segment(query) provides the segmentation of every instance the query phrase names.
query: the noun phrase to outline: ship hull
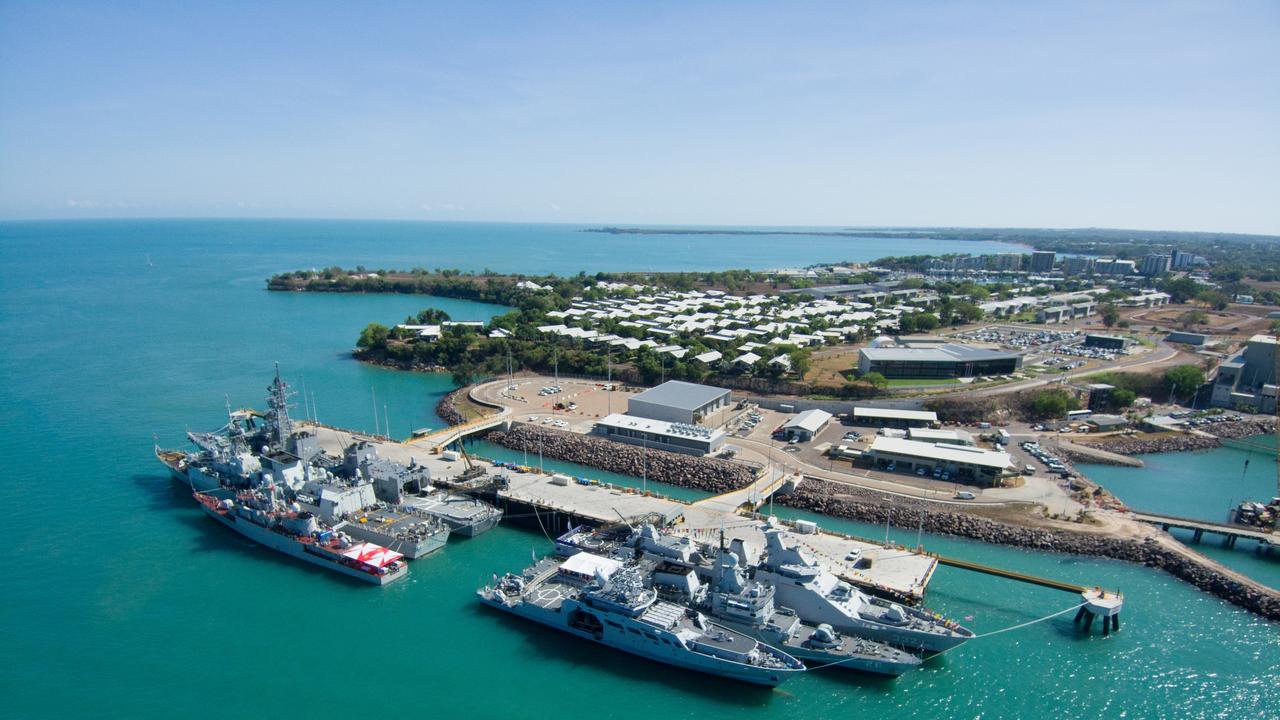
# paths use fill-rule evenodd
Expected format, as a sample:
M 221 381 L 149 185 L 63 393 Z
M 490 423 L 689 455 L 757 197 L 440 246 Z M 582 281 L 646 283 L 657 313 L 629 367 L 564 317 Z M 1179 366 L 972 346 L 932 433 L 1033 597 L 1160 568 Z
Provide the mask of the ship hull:
M 156 454 L 161 463 L 169 470 L 171 478 L 176 482 L 197 492 L 205 492 L 220 488 L 220 482 L 217 476 L 201 468 L 190 465 L 186 462 L 184 453 L 173 451 L 156 450 Z
M 565 624 L 567 613 L 544 610 L 526 602 L 510 605 L 500 600 L 486 597 L 482 593 L 477 596 L 485 605 L 607 647 L 656 662 L 759 686 L 776 687 L 798 671 L 792 670 L 764 669 L 726 661 L 721 661 L 665 645 L 646 646 L 640 645 L 624 630 L 616 629 L 607 623 L 603 625 L 601 637 Z
M 920 666 L 920 659 L 913 656 L 897 661 L 886 658 L 877 658 L 865 655 L 830 652 L 815 648 L 807 647 L 800 642 L 790 641 L 783 641 L 750 625 L 730 621 L 717 617 L 716 622 L 777 648 L 792 656 L 816 667 L 831 666 L 893 677 L 897 677 Z
M 842 633 L 883 643 L 893 646 L 931 653 L 943 652 L 966 642 L 971 636 L 916 631 L 866 620 L 858 616 L 852 616 L 829 604 L 814 607 L 814 599 L 811 591 L 793 588 L 781 580 L 771 578 L 778 590 L 778 603 L 797 612 L 804 622 L 814 625 L 826 623 Z M 908 613 L 914 614 L 919 611 L 907 609 Z
M 448 528 L 442 528 L 439 532 L 417 541 L 404 541 L 365 528 L 358 523 L 344 523 L 340 529 L 355 538 L 377 544 L 399 553 L 412 560 L 424 557 L 441 549 L 446 545 L 450 532 Z
M 402 578 L 408 573 L 403 569 L 383 575 L 374 575 L 351 568 L 307 550 L 307 545 L 250 522 L 221 514 L 201 504 L 202 511 L 225 526 L 259 544 L 295 558 L 348 576 L 359 580 L 377 585 L 386 585 Z

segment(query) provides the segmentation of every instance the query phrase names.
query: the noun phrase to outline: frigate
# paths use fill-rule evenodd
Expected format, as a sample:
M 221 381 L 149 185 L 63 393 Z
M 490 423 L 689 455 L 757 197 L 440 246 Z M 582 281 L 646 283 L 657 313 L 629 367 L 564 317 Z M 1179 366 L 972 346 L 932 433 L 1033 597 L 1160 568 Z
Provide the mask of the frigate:
M 765 531 L 766 541 L 765 556 L 754 569 L 753 578 L 771 584 L 776 590 L 778 603 L 792 609 L 803 621 L 817 625 L 826 624 L 838 631 L 900 647 L 929 652 L 941 652 L 955 647 L 975 636 L 970 630 L 926 610 L 905 607 L 898 603 L 867 595 L 827 571 L 805 550 L 784 540 L 780 529 L 770 528 Z
M 518 575 L 509 573 L 477 591 L 481 603 L 615 649 L 673 666 L 758 685 L 775 686 L 805 670 L 801 661 L 748 635 L 714 623 L 697 610 L 659 599 L 655 590 L 646 586 L 638 565 L 582 551 L 566 559 L 560 557 L 540 561 Z
M 384 585 L 406 577 L 407 567 L 401 554 L 373 543 L 357 542 L 346 533 L 324 526 L 313 513 L 292 508 L 285 504 L 275 487 L 269 484 L 255 489 L 234 491 L 227 489 L 193 493 L 202 510 L 212 518 L 258 544 L 299 559 L 369 583 Z
M 921 660 L 918 656 L 886 644 L 863 638 L 844 635 L 825 623 L 815 625 L 802 621 L 792 609 L 775 605 L 776 589 L 770 584 L 749 578 L 736 553 L 721 547 L 716 559 L 713 579 L 709 585 L 702 584 L 691 567 L 667 561 L 656 562 L 651 569 L 651 583 L 661 596 L 679 599 L 707 612 L 719 623 L 752 636 L 806 662 L 811 669 L 827 667 L 861 671 L 895 677 L 920 666 Z

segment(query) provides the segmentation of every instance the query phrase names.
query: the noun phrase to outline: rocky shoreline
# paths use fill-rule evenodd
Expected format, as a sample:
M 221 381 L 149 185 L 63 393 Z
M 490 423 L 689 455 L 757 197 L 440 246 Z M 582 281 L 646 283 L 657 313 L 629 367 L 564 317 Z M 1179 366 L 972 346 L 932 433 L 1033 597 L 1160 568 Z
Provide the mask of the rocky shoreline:
M 466 420 L 465 416 L 456 407 L 457 400 L 469 392 L 470 387 L 463 387 L 455 390 L 444 396 L 437 404 L 435 408 L 436 414 L 450 426 L 458 425 L 464 423 Z
M 1210 450 L 1221 447 L 1221 441 L 1215 437 L 1185 433 L 1165 433 L 1143 437 L 1119 437 L 1103 441 L 1089 442 L 1074 441 L 1079 444 L 1123 455 Z M 1082 460 L 1084 462 L 1099 462 L 1096 460 Z
M 744 487 L 755 479 L 752 469 L 742 464 L 711 458 L 704 458 L 651 449 L 646 452 L 642 447 L 619 443 L 601 438 L 518 423 L 509 431 L 494 431 L 485 436 L 487 440 L 511 449 L 537 453 L 540 447 L 544 456 L 585 465 L 611 472 L 639 477 L 642 473 L 656 481 L 717 494 Z
M 1220 438 L 1229 439 L 1236 439 L 1258 435 L 1273 434 L 1276 429 L 1276 422 L 1274 418 L 1264 420 L 1260 419 L 1236 422 L 1218 423 L 1205 427 L 1204 431 Z
M 1280 622 L 1280 593 L 1266 593 L 1238 581 L 1212 567 L 1198 563 L 1150 539 L 1140 541 L 1059 530 L 1050 530 L 1011 525 L 968 514 L 929 508 L 923 519 L 924 531 L 1039 551 L 1048 551 L 1120 560 L 1162 570 L 1224 600 L 1273 621 Z M 896 507 L 892 509 L 874 497 L 876 493 L 807 477 L 795 493 L 777 498 L 780 504 L 825 515 L 878 524 L 886 522 L 914 529 L 921 521 L 919 503 L 913 508 Z

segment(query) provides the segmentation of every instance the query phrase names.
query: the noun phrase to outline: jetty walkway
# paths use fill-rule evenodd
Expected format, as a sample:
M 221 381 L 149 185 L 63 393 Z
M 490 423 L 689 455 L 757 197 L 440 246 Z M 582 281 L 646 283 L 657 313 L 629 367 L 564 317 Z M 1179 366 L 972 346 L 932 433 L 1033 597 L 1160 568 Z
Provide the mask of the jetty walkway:
M 1193 531 L 1193 542 L 1200 542 L 1204 533 L 1224 535 L 1228 547 L 1234 547 L 1238 539 L 1243 538 L 1258 541 L 1261 547 L 1280 547 L 1280 536 L 1243 525 L 1224 523 L 1217 523 L 1189 518 L 1151 513 L 1133 512 L 1130 517 L 1137 521 L 1158 526 L 1165 531 L 1175 528 Z

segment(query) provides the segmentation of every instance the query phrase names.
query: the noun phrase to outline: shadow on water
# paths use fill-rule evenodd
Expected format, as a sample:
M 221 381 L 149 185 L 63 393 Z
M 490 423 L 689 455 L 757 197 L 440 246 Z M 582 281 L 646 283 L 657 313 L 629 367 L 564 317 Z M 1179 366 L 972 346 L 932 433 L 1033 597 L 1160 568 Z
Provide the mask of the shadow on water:
M 574 667 L 592 668 L 634 682 L 643 683 L 665 692 L 686 692 L 699 698 L 739 707 L 763 707 L 785 691 L 739 682 L 709 681 L 710 675 L 676 668 L 589 641 L 486 606 L 476 602 L 470 612 L 476 617 L 485 621 L 502 623 L 505 628 L 523 636 L 528 654 L 533 654 L 546 661 L 567 663 Z

